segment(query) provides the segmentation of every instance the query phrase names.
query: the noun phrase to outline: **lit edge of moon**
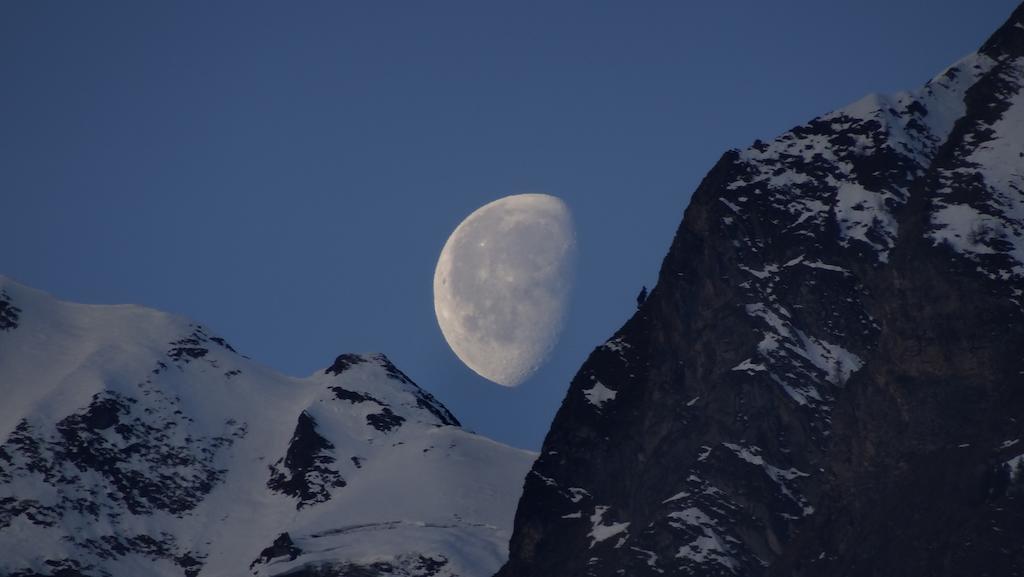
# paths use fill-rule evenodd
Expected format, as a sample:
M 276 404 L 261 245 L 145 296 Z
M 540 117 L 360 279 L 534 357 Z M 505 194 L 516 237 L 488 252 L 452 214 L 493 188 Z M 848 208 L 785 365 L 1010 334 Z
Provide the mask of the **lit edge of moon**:
M 559 198 L 545 194 L 519 194 L 501 198 L 479 208 L 463 220 L 450 235 L 439 257 L 433 281 L 435 313 L 443 335 L 454 353 L 471 369 L 484 378 L 507 387 L 517 386 L 534 374 L 547 359 L 558 341 L 564 324 L 575 272 L 576 245 L 574 227 L 568 206 Z

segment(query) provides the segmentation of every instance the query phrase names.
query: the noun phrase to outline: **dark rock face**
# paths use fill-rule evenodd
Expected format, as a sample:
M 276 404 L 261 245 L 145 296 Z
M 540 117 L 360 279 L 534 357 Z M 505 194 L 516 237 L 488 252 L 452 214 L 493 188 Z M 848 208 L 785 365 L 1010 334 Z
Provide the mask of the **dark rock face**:
M 329 389 L 335 393 L 335 397 L 340 400 L 348 401 L 354 404 L 370 402 L 381 404 L 379 401 L 370 395 L 348 390 L 338 386 L 334 386 Z
M 167 357 L 173 361 L 186 364 L 192 361 L 206 357 L 210 351 L 209 343 L 212 343 L 233 353 L 237 352 L 224 338 L 208 335 L 204 327 L 193 325 L 194 330 L 189 335 L 171 343 L 171 347 L 167 352 Z
M 388 407 L 383 407 L 381 412 L 372 414 L 366 416 L 366 420 L 369 425 L 381 432 L 388 432 L 400 426 L 406 420 L 402 417 L 397 415 Z
M 330 489 L 343 487 L 347 484 L 338 471 L 331 467 L 336 460 L 333 454 L 334 446 L 316 431 L 316 422 L 307 412 L 301 412 L 295 430 L 285 456 L 269 467 L 271 474 L 266 486 L 272 490 L 296 498 L 296 508 L 301 509 L 312 504 L 324 502 L 330 499 Z
M 420 555 L 414 555 L 401 558 L 393 562 L 378 562 L 366 564 L 341 563 L 312 564 L 295 571 L 287 573 L 288 577 L 433 577 L 441 572 L 448 564 L 448 560 L 442 555 L 431 557 Z
M 17 328 L 19 317 L 21 310 L 12 304 L 10 297 L 6 291 L 0 290 L 0 330 L 7 331 Z
M 387 404 L 368 394 L 351 391 L 339 386 L 333 386 L 328 388 L 335 394 L 335 398 L 349 402 L 353 404 L 372 403 L 380 407 L 380 412 L 368 414 L 365 418 L 368 425 L 381 432 L 387 433 L 399 427 L 405 422 L 405 418 L 395 414 Z M 428 408 L 428 412 L 436 417 L 438 414 Z M 418 405 L 422 408 L 421 399 L 417 398 Z
M 593 352 L 574 379 L 526 484 L 517 514 L 509 561 L 498 576 L 725 575 L 831 576 L 896 575 L 1024 575 L 1024 422 L 1024 185 L 1024 97 L 1024 6 L 984 46 L 915 93 L 867 99 L 806 124 L 770 142 L 725 154 L 696 191 L 649 298 L 611 340 Z
M 44 573 L 33 571 L 18 571 L 10 574 L 9 577 L 91 577 L 95 575 L 102 575 L 106 577 L 108 574 L 95 571 L 95 568 L 85 565 L 73 560 L 64 559 L 60 560 L 51 560 L 46 563 L 48 571 Z
M 259 556 L 250 566 L 251 569 L 258 565 L 267 563 L 278 557 L 295 560 L 303 551 L 295 545 L 289 534 L 286 532 L 279 535 L 270 546 L 264 549 Z

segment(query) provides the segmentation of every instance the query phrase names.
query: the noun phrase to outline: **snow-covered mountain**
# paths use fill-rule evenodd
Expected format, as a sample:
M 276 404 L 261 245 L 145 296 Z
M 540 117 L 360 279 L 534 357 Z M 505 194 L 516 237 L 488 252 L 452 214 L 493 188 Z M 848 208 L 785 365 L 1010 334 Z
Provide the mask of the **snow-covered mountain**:
M 66 303 L 0 276 L 0 575 L 103 576 L 377 575 L 482 577 L 493 573 L 505 559 L 515 504 L 533 455 L 467 432 L 441 403 L 411 381 L 383 355 L 340 355 L 330 367 L 307 378 L 289 378 L 246 358 L 205 327 L 182 318 L 136 306 L 97 306 Z
M 1024 575 L 1024 133 L 1024 5 L 975 53 L 961 60 L 916 91 L 886 96 L 874 95 L 750 148 L 725 154 L 694 193 L 649 299 L 618 333 L 590 356 L 574 379 L 528 479 L 516 516 L 510 559 L 499 577 L 653 575 L 894 576 Z

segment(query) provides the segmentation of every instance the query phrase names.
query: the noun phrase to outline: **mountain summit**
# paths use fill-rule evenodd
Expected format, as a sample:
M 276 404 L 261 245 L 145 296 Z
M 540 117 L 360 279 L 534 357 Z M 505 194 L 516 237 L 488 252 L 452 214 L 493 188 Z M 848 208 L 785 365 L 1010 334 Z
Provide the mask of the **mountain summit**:
M 975 53 L 969 55 L 914 92 L 874 95 L 744 150 L 725 153 L 696 190 L 648 300 L 614 337 L 593 352 L 574 379 L 530 474 L 517 512 L 510 559 L 499 577 L 654 575 L 749 576 L 1024 575 L 1024 176 L 1024 6 Z
M 444 406 L 381 355 L 340 355 L 329 368 L 303 379 L 285 377 L 238 354 L 225 339 L 188 320 L 136 306 L 95 306 L 67 303 L 0 277 L 0 512 L 0 575 L 82 577 L 138 575 L 184 576 L 231 575 L 462 577 L 490 575 L 504 562 L 516 496 L 533 455 L 469 433 Z

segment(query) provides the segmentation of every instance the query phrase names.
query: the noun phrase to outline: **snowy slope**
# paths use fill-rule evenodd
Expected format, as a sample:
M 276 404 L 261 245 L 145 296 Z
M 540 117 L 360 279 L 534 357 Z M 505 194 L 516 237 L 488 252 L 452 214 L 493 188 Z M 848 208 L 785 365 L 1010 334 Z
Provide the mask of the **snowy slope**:
M 316 574 L 490 576 L 505 559 L 515 503 L 533 455 L 464 431 L 452 414 L 381 355 L 342 355 L 328 368 L 307 378 L 286 377 L 246 358 L 206 328 L 185 319 L 136 306 L 95 306 L 66 303 L 0 276 L 0 519 L 0 575 L 291 575 Z

